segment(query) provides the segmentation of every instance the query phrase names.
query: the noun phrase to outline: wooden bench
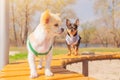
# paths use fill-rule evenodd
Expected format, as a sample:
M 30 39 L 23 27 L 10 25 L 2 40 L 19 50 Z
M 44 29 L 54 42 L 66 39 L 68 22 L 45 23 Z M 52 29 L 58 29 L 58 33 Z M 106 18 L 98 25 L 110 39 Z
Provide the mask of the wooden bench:
M 53 70 L 54 76 L 50 77 L 48 77 L 44 76 L 44 68 L 39 70 L 37 70 L 39 75 L 40 75 L 39 77 L 34 79 L 35 80 L 96 80 L 96 79 L 84 76 L 83 74 L 80 74 L 66 70 L 63 66 L 66 66 L 62 63 L 68 59 L 77 58 L 82 58 L 79 56 L 72 56 L 58 55 L 59 56 L 54 56 L 52 60 L 51 67 L 52 72 Z M 6 66 L 4 68 L 0 73 L 0 80 L 32 80 L 29 78 L 30 72 L 27 60 L 22 60 L 24 61 L 17 61 L 19 62 L 9 64 Z M 36 64 L 38 64 L 38 58 L 36 61 Z M 43 63 L 43 67 L 44 65 L 46 63 Z

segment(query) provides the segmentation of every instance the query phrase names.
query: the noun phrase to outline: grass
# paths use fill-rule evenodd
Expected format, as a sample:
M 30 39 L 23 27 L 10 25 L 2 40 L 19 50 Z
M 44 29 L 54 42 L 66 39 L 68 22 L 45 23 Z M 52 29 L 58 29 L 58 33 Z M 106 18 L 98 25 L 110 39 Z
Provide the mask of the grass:
M 81 52 L 86 51 L 99 52 L 120 52 L 120 48 L 107 48 L 101 47 L 103 48 L 80 48 L 80 50 Z
M 10 50 L 13 51 L 20 51 L 20 53 L 19 54 L 15 54 L 15 55 L 9 57 L 10 63 L 13 62 L 14 62 L 18 60 L 22 60 L 27 58 L 27 49 L 25 47 L 19 48 L 15 47 L 11 47 Z M 118 48 L 80 48 L 79 51 L 80 53 L 86 51 L 99 52 L 120 52 L 120 49 Z M 66 49 L 68 48 L 55 47 L 53 50 L 53 57 L 55 55 L 66 54 L 68 50 Z
M 63 48 L 57 47 L 53 49 L 53 57 L 55 55 L 66 54 L 67 53 L 67 49 L 65 48 Z
M 15 62 L 18 60 L 28 59 L 27 58 L 27 49 L 26 51 L 23 47 L 21 48 L 11 47 L 10 50 L 13 51 L 20 51 L 20 53 L 14 55 L 10 55 L 9 58 L 10 63 Z M 56 55 L 64 54 L 68 52 L 67 51 L 66 48 L 54 48 L 53 51 L 53 56 Z
M 20 54 L 16 54 L 12 56 L 11 54 L 9 57 L 9 59 L 10 63 L 15 62 L 18 60 L 28 59 L 27 58 L 27 53 L 18 53 Z

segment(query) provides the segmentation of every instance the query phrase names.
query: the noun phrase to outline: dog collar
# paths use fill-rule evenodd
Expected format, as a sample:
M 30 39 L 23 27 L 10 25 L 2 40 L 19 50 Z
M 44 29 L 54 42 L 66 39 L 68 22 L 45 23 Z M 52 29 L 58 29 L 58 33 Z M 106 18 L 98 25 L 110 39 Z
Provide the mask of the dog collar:
M 28 39 L 28 44 L 30 49 L 36 56 L 41 55 L 47 55 L 50 51 L 52 48 L 52 44 L 51 46 L 47 52 L 43 53 L 39 53 L 35 50 L 33 48 L 29 40 Z

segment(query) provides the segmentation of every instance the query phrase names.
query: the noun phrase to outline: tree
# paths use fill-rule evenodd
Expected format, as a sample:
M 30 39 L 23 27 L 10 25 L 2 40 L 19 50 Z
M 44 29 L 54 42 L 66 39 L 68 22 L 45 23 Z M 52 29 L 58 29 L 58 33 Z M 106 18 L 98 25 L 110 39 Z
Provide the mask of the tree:
M 120 41 L 120 36 L 119 32 L 120 28 L 119 25 L 120 27 L 119 21 L 120 23 L 120 19 L 118 19 L 119 15 L 118 15 L 120 12 L 120 0 L 96 0 L 95 3 L 95 4 L 94 8 L 97 15 L 101 16 L 101 18 L 103 21 L 102 26 L 104 24 L 107 26 L 105 27 L 109 27 L 107 28 L 112 30 L 108 33 L 106 34 L 111 34 L 112 40 L 112 44 L 113 42 L 114 46 L 119 47 L 120 46 L 120 42 L 119 39 Z
M 10 9 L 11 13 L 10 17 L 11 15 L 10 20 L 12 23 L 12 27 L 13 31 L 12 29 L 14 37 L 15 46 L 17 46 L 17 38 L 16 29 L 15 22 L 16 18 L 15 13 L 15 4 L 14 6 L 15 2 L 14 0 L 10 0 Z
M 26 1 L 22 0 L 20 0 L 16 2 L 17 6 L 17 12 L 18 16 L 17 20 L 18 18 L 17 23 L 20 28 L 20 33 L 18 34 L 22 37 L 19 38 L 22 40 L 22 44 L 25 44 L 27 39 L 28 33 L 30 28 L 30 24 L 32 19 L 32 17 L 36 11 L 37 5 L 38 7 L 37 1 L 29 0 L 24 0 Z
M 99 41 L 104 47 L 108 47 L 108 45 L 110 41 L 110 37 L 108 33 L 109 33 L 109 29 L 105 27 L 101 27 L 97 29 L 96 32 L 96 38 L 98 39 L 98 43 Z
M 96 29 L 93 25 L 88 22 L 87 22 L 81 26 L 82 30 L 81 34 L 82 38 L 82 42 L 85 43 L 85 47 L 87 47 L 90 42 L 92 42 L 95 36 L 94 36 Z

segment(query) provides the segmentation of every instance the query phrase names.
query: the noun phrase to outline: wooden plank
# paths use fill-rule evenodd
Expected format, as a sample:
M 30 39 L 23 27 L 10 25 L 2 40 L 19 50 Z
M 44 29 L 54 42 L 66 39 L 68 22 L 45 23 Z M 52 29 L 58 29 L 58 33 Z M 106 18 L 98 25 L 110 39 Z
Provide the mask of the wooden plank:
M 73 77 L 73 78 L 61 79 L 64 80 L 96 80 L 96 79 L 88 77 Z
M 35 80 L 61 80 L 65 79 L 72 80 L 85 80 L 89 79 L 90 80 L 94 80 L 91 78 L 85 77 L 81 74 L 78 74 L 74 72 L 71 72 L 62 67 L 62 62 L 67 59 L 71 59 L 70 60 L 72 59 L 68 58 L 68 55 L 66 59 L 65 57 L 67 56 L 62 56 L 64 55 L 60 56 L 59 55 L 59 59 L 58 57 L 53 57 L 51 65 L 52 65 L 51 68 L 51 69 L 54 74 L 54 76 L 50 77 L 46 77 L 44 74 L 44 66 L 42 69 L 38 70 L 37 70 L 39 75 L 40 75 L 39 77 L 34 79 Z M 7 65 L 0 73 L 0 80 L 29 80 L 30 78 L 29 79 L 30 72 L 27 60 L 24 61 L 12 64 Z M 77 56 L 72 56 L 70 57 L 75 59 L 76 57 Z M 38 60 L 37 59 L 36 64 L 38 64 Z M 43 63 L 43 67 L 45 64 L 46 63 Z M 85 64 L 84 66 L 86 66 Z

